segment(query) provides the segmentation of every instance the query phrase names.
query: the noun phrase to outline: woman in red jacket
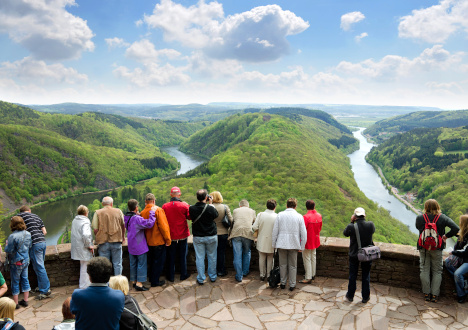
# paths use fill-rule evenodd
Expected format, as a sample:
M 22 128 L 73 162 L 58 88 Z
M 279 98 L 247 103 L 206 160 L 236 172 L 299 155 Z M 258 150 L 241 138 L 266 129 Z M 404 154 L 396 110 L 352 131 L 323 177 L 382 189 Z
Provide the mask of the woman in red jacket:
M 305 225 L 307 232 L 307 240 L 304 251 L 302 252 L 304 268 L 305 268 L 305 279 L 299 281 L 300 283 L 309 284 L 315 279 L 316 271 L 316 250 L 320 245 L 320 233 L 322 226 L 322 215 L 315 210 L 315 202 L 312 200 L 307 200 L 306 207 L 308 211 L 304 216 Z

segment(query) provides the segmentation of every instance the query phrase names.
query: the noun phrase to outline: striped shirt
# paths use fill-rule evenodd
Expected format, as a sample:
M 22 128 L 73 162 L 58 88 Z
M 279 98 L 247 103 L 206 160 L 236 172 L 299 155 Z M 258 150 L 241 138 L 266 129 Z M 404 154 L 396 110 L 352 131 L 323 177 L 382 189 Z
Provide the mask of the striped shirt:
M 45 242 L 45 238 L 41 228 L 45 227 L 43 222 L 40 217 L 35 214 L 28 212 L 23 212 L 18 214 L 18 216 L 22 217 L 26 225 L 27 229 L 27 231 L 31 233 L 32 245 L 42 242 Z

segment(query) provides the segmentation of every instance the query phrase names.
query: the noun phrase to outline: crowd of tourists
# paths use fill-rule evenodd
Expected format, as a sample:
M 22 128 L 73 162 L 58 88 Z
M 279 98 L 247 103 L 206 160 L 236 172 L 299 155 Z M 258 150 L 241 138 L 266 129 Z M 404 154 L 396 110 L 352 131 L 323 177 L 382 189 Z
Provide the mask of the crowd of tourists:
M 297 212 L 297 199 L 288 198 L 285 211 L 276 213 L 277 202 L 273 199 L 266 201 L 266 210 L 257 214 L 244 198 L 232 212 L 219 191 L 208 193 L 204 188 L 196 192 L 197 203 L 191 205 L 181 200 L 181 190 L 174 186 L 170 192 L 171 200 L 160 207 L 155 204 L 155 196 L 149 192 L 145 197 L 145 206 L 141 211 L 137 200 L 131 199 L 127 202 L 128 212 L 124 214 L 119 208 L 113 207 L 113 199 L 107 195 L 102 201 L 102 208 L 95 212 L 92 220 L 88 219 L 89 209 L 83 205 L 79 206 L 71 228 L 71 258 L 80 261 L 79 287 L 62 305 L 64 321 L 53 329 L 136 329 L 139 321 L 152 322 L 143 314 L 136 300 L 129 295 L 130 287 L 137 291 L 150 290 L 144 283 L 148 280 L 151 287 L 163 286 L 168 281 L 174 283 L 176 260 L 179 266 L 179 277 L 182 282 L 191 276 L 187 269 L 188 239 L 190 235 L 189 225 L 191 221 L 197 273 L 196 282 L 203 286 L 208 277 L 211 282 L 227 275 L 226 256 L 228 247 L 232 247 L 235 280 L 240 283 L 250 272 L 252 247 L 256 246 L 259 257 L 260 281 L 269 281 L 275 270 L 275 258 L 279 265 L 278 285 L 293 292 L 296 286 L 298 252 L 302 253 L 305 276 L 298 283 L 311 284 L 316 276 L 316 251 L 320 244 L 320 232 L 322 228 L 322 215 L 315 210 L 314 200 L 306 200 L 307 213 L 302 215 Z M 417 245 L 420 255 L 420 275 L 423 294 L 427 301 L 438 302 L 443 268 L 442 252 L 447 238 L 458 235 L 458 240 L 446 263 L 446 268 L 454 277 L 459 303 L 466 302 L 467 292 L 463 274 L 468 271 L 468 215 L 460 216 L 460 228 L 448 217 L 441 213 L 439 203 L 432 199 L 425 202 L 424 213 L 416 217 L 416 226 L 420 233 Z M 11 289 L 13 298 L 0 298 L 0 328 L 10 322 L 14 329 L 24 329 L 17 323 L 13 323 L 15 309 L 28 306 L 29 291 L 28 267 L 31 262 L 39 282 L 36 290 L 38 299 L 45 299 L 51 295 L 50 285 L 44 265 L 46 229 L 41 219 L 24 205 L 18 215 L 11 218 L 10 227 L 12 233 L 8 238 L 5 248 L 11 273 Z M 371 260 L 360 261 L 361 247 L 373 246 L 374 223 L 366 220 L 366 211 L 358 206 L 351 217 L 351 222 L 343 231 L 344 236 L 350 237 L 349 256 L 349 283 L 345 298 L 352 303 L 354 299 L 359 266 L 362 274 L 362 304 L 370 301 L 370 282 Z M 122 245 L 127 240 L 130 265 L 130 279 L 122 275 Z M 0 273 L 0 296 L 8 290 L 5 281 Z M 18 301 L 21 290 L 24 299 Z M 100 257 L 95 257 L 95 246 Z M 451 230 L 445 234 L 446 226 Z

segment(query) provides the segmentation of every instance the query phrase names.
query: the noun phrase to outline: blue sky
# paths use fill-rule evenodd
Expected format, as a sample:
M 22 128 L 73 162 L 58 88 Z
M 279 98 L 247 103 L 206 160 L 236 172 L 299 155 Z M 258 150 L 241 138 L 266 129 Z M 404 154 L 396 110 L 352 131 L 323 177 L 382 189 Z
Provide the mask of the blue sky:
M 30 104 L 43 104 L 67 102 L 94 103 L 166 103 L 175 104 L 225 102 L 317 103 L 434 106 L 446 109 L 468 109 L 468 0 L 386 0 L 333 0 L 243 1 L 132 0 L 0 0 L 0 100 Z

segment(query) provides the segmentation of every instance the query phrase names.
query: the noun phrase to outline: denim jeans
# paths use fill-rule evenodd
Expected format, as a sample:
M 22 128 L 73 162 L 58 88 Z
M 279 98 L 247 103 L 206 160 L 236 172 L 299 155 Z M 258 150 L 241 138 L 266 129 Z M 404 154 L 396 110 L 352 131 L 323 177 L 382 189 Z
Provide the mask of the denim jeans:
M 463 274 L 468 273 L 468 263 L 463 263 L 460 267 L 456 268 L 452 266 L 451 266 L 446 263 L 445 265 L 448 272 L 453 275 L 455 283 L 455 285 L 458 297 L 466 296 L 467 292 L 464 287 L 464 278 Z
M 46 250 L 46 243 L 44 242 L 33 244 L 29 252 L 30 256 L 30 261 L 37 276 L 39 292 L 45 294 L 50 290 L 50 284 L 45 267 L 44 263 Z
M 180 276 L 182 280 L 188 277 L 187 266 L 187 256 L 188 250 L 187 239 L 180 240 L 173 240 L 170 246 L 166 247 L 166 252 L 165 256 L 167 257 L 167 271 L 166 278 L 173 283 L 175 275 L 175 264 L 176 258 L 179 258 L 180 266 Z
M 146 253 L 139 255 L 135 255 L 129 254 L 130 268 L 130 281 L 146 282 L 147 278 L 147 253 Z
M 108 259 L 112 262 L 114 270 L 114 275 L 121 275 L 122 273 L 122 243 L 118 242 L 111 243 L 107 242 L 106 243 L 100 244 L 98 247 L 98 251 L 99 255 Z
M 196 256 L 197 280 L 200 284 L 204 282 L 206 278 L 205 273 L 205 255 L 208 260 L 208 275 L 211 281 L 215 281 L 217 277 L 216 269 L 217 249 L 217 234 L 212 236 L 204 236 L 206 237 L 194 236 L 193 239 L 193 244 Z
M 21 292 L 27 292 L 31 290 L 28 278 L 28 267 L 29 263 L 25 263 L 24 265 L 18 266 L 14 264 L 11 264 L 10 267 L 11 284 L 12 290 L 12 295 L 19 295 L 20 291 L 20 284 L 21 286 Z
M 349 278 L 348 291 L 347 293 L 348 297 L 353 298 L 356 290 L 356 283 L 359 267 L 360 262 L 357 257 L 349 257 Z M 372 261 L 366 262 L 361 262 L 362 278 L 362 298 L 367 300 L 370 296 L 370 272 Z
M 225 257 L 228 238 L 228 234 L 224 234 L 222 235 L 218 235 L 217 257 L 217 267 L 216 265 L 218 275 L 224 274 L 226 273 L 225 262 Z
M 232 237 L 233 255 L 233 263 L 236 273 L 235 277 L 237 281 L 241 281 L 243 277 L 249 273 L 249 269 L 251 257 L 251 246 L 253 241 L 249 239 L 242 237 Z
M 149 246 L 148 259 L 148 264 L 150 268 L 150 281 L 152 286 L 156 286 L 160 284 L 160 277 L 163 271 L 165 261 L 166 261 L 166 245 L 160 245 L 158 246 Z

